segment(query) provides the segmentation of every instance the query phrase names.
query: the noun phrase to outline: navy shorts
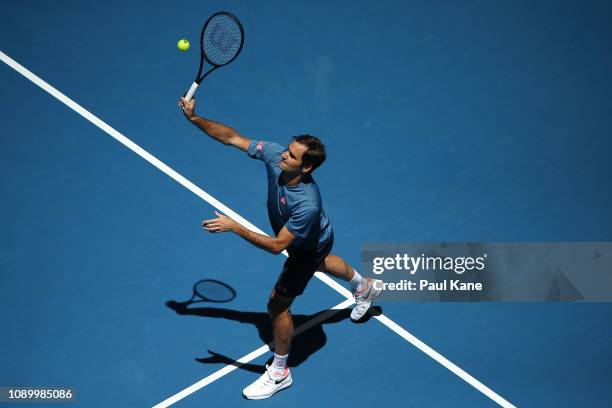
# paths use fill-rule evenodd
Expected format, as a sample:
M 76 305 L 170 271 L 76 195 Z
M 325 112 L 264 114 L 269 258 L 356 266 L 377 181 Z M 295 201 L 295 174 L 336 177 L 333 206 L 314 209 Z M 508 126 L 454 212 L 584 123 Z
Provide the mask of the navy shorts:
M 332 235 L 327 241 L 319 245 L 316 250 L 306 251 L 293 251 L 289 252 L 289 256 L 285 263 L 281 274 L 275 285 L 275 291 L 279 294 L 286 297 L 295 297 L 301 295 L 304 291 L 309 281 L 331 251 L 334 239 Z

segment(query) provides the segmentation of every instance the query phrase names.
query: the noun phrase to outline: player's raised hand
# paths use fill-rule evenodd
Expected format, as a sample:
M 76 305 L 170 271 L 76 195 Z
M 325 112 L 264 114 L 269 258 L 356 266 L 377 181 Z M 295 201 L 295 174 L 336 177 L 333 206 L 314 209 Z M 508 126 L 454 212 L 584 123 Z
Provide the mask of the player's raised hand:
M 178 103 L 179 107 L 181 107 L 183 111 L 183 114 L 189 119 L 191 119 L 195 114 L 195 99 L 192 99 L 188 101 L 184 98 L 186 97 L 181 97 Z

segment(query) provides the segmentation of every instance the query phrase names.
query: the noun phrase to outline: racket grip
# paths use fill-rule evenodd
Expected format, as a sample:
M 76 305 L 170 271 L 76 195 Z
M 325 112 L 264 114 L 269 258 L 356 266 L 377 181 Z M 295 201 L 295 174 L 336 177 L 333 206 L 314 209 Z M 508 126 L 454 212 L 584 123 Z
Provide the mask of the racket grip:
M 188 101 L 190 101 L 195 93 L 195 92 L 198 87 L 198 85 L 195 81 L 191 86 L 186 95 L 185 94 L 185 99 Z

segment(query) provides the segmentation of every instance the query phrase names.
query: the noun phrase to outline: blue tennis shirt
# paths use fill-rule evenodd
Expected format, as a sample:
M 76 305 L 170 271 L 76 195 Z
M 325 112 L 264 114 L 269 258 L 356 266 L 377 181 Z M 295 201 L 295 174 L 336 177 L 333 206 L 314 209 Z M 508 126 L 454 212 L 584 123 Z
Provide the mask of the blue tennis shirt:
M 282 153 L 287 149 L 278 144 L 264 141 L 251 141 L 247 152 L 250 157 L 264 161 L 266 167 L 268 179 L 268 189 L 267 206 L 269 219 L 273 230 L 276 236 L 284 226 L 296 237 L 288 249 L 289 252 L 295 251 L 314 250 L 326 243 L 332 236 L 333 232 L 328 218 L 323 210 L 320 192 L 316 183 L 310 174 L 304 177 L 300 183 L 291 187 L 284 183 L 281 176 L 282 171 L 279 166 Z

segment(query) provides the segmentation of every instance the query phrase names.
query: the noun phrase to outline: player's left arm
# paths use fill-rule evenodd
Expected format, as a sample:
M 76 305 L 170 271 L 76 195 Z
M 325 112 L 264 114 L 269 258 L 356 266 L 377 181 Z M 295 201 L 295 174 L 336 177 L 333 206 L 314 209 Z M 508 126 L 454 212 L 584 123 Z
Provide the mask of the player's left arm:
M 275 255 L 279 254 L 290 246 L 296 237 L 284 226 L 276 237 L 272 237 L 249 230 L 230 218 L 222 214 L 215 212 L 218 217 L 217 219 L 207 220 L 203 221 L 202 226 L 205 230 L 215 233 L 220 232 L 226 232 L 230 231 L 235 233 L 250 243 Z
M 295 236 L 288 231 L 286 227 L 284 227 L 280 230 L 278 235 L 275 237 L 266 236 L 247 229 L 240 224 L 236 224 L 235 228 L 232 231 L 252 244 L 273 254 L 277 255 L 289 247 L 294 240 Z

